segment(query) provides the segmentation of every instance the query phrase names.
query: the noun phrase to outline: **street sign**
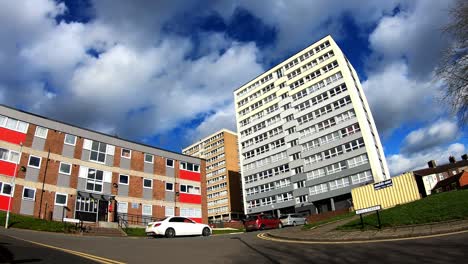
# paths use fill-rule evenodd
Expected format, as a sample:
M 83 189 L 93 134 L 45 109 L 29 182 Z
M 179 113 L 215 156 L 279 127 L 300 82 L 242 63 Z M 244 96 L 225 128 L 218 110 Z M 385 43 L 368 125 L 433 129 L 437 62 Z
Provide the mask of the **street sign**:
M 374 190 L 378 190 L 389 187 L 393 186 L 392 178 L 388 180 L 383 181 L 376 183 L 374 183 Z
M 374 206 L 366 208 L 360 209 L 355 211 L 357 215 L 360 214 L 376 211 L 381 210 L 381 205 L 378 205 Z
M 374 206 L 357 210 L 355 211 L 357 215 L 361 215 L 360 216 L 361 227 L 364 228 L 364 223 L 363 219 L 362 214 L 376 211 L 378 222 L 378 227 L 380 230 L 382 226 L 381 223 L 380 217 L 379 210 L 381 210 L 381 205 L 378 205 Z

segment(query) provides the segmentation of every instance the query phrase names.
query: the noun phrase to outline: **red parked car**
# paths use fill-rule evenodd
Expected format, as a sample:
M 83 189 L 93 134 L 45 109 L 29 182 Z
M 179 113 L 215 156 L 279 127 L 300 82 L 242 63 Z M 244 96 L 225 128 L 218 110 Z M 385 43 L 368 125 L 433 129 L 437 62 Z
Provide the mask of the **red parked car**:
M 257 215 L 253 215 L 247 216 L 247 218 L 243 221 L 245 230 L 247 231 L 258 230 L 269 229 L 280 228 L 281 226 L 281 221 L 277 218 L 273 216 L 264 214 L 259 214 Z

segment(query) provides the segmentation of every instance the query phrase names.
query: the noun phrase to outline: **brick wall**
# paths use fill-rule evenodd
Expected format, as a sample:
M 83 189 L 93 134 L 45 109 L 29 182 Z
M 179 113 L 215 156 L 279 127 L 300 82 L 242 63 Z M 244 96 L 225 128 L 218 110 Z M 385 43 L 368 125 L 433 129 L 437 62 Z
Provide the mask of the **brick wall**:
M 131 156 L 131 169 L 134 170 L 139 171 L 143 171 L 144 169 L 144 153 L 137 151 L 132 151 Z
M 318 214 L 310 215 L 307 218 L 308 223 L 310 223 L 322 221 L 335 216 L 345 214 L 349 212 L 349 209 L 339 209 L 341 210 L 331 211 L 330 211 Z
M 154 174 L 161 175 L 166 175 L 166 163 L 165 158 L 159 156 L 155 156 L 154 159 Z
M 20 210 L 21 202 L 22 198 L 23 186 L 19 185 L 15 185 L 14 195 L 14 199 L 12 201 L 12 209 L 11 207 L 12 213 L 19 214 Z
M 70 187 L 76 189 L 77 187 L 78 182 L 78 178 L 80 167 L 80 166 L 75 164 L 73 165 L 72 166 L 72 171 L 70 177 Z
M 77 137 L 76 144 L 74 150 L 74 158 L 80 160 L 81 160 L 82 153 L 83 149 L 83 145 L 84 139 L 81 137 Z
M 46 141 L 44 147 L 44 152 L 50 150 L 52 154 L 53 153 L 61 155 L 62 153 L 65 133 L 59 132 L 58 131 L 49 129 L 47 135 Z
M 116 146 L 115 148 L 114 159 L 114 163 L 113 163 L 115 167 L 120 167 L 121 152 L 121 148 Z M 115 182 L 117 182 L 116 180 Z
M 165 182 L 158 180 L 153 180 L 153 199 L 160 200 L 164 200 L 165 198 Z
M 136 176 L 129 176 L 129 195 L 127 196 L 131 197 L 142 198 L 143 196 L 143 178 Z
M 26 147 L 32 147 L 32 144 L 36 128 L 36 125 L 30 124 L 29 124 L 27 133 L 25 142 L 22 144 Z
M 25 166 L 27 170 L 27 166 L 29 158 L 29 154 L 25 153 L 22 153 L 21 156 L 18 170 L 19 170 L 20 166 Z M 20 178 L 25 178 L 25 172 L 18 171 L 17 174 L 17 177 Z

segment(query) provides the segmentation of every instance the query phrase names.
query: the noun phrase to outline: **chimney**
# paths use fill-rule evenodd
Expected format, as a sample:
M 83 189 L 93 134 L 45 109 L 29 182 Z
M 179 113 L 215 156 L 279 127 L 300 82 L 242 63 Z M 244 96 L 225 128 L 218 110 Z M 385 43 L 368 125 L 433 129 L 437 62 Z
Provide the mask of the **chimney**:
M 454 156 L 450 156 L 449 158 L 449 162 L 452 163 L 452 164 L 456 162 L 456 161 Z
M 464 154 L 461 156 L 462 160 L 468 160 L 468 154 L 464 153 L 466 154 Z
M 436 166 L 436 161 L 434 160 L 432 160 L 428 162 L 428 167 L 431 168 L 435 168 Z

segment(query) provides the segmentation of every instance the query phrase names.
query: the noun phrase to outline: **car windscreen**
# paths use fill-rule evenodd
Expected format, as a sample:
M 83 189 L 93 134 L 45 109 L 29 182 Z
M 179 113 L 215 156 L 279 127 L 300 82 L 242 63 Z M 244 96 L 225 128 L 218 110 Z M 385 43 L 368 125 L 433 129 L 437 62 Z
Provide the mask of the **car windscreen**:
M 285 216 L 281 216 L 280 219 L 287 219 L 288 217 L 288 215 L 283 215 Z
M 245 220 L 246 221 L 253 221 L 257 220 L 257 216 L 255 215 L 251 216 L 247 216 Z

